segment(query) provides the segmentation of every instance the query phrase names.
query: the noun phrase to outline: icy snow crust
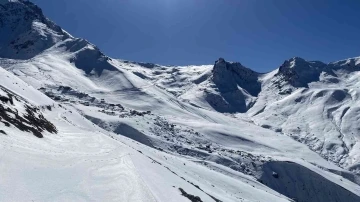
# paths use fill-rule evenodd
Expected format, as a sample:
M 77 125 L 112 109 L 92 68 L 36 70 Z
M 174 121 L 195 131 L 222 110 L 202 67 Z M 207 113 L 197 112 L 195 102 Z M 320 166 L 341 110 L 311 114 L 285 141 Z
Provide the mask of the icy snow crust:
M 35 116 L 44 118 L 56 127 L 56 132 L 41 130 L 41 138 L 12 124 L 0 123 L 0 201 L 190 201 L 184 194 L 207 201 L 360 201 L 360 170 L 359 117 L 359 82 L 360 58 L 353 58 L 328 64 L 306 60 L 296 57 L 285 61 L 278 69 L 266 74 L 258 73 L 236 62 L 229 62 L 221 58 L 212 65 L 194 66 L 166 66 L 113 59 L 106 56 L 94 45 L 85 40 L 73 37 L 45 17 L 37 6 L 28 1 L 0 1 L 0 16 L 3 21 L 0 31 L 0 67 L 0 96 L 6 97 L 10 91 L 20 99 L 12 103 L 4 99 L 0 101 L 1 106 L 12 111 L 8 116 L 15 116 L 17 110 L 21 117 L 26 116 L 26 106 L 31 106 L 36 112 Z

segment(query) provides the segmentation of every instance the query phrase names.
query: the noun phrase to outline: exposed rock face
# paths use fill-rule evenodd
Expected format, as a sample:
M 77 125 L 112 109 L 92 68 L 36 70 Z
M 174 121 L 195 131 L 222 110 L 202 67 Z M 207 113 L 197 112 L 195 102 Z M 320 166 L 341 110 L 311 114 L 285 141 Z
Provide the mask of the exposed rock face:
M 213 70 L 213 80 L 221 92 L 230 92 L 236 90 L 240 87 L 247 91 L 251 96 L 257 96 L 261 89 L 261 85 L 258 79 L 259 73 L 253 71 L 243 66 L 237 62 L 228 62 L 221 58 L 216 61 Z
M 254 97 L 258 95 L 261 90 L 261 84 L 258 79 L 260 74 L 247 68 L 236 62 L 228 62 L 221 58 L 216 61 L 214 66 L 212 70 L 212 75 L 208 81 L 207 79 L 208 84 L 212 86 L 211 90 L 205 92 L 205 99 L 212 108 L 219 112 L 232 113 L 240 112 L 243 113 L 247 111 L 254 101 Z
M 4 124 L 6 126 L 3 131 L 3 134 L 6 134 L 6 127 L 13 127 L 17 128 L 22 131 L 31 132 L 38 138 L 42 138 L 43 136 L 42 132 L 47 131 L 51 133 L 57 133 L 56 127 L 44 117 L 39 108 L 33 106 L 24 99 L 15 94 L 8 90 L 0 86 L 0 94 L 8 94 L 5 96 L 0 95 L 0 125 Z M 22 108 L 23 112 L 18 111 Z
M 295 57 L 288 60 L 287 60 L 280 66 L 278 74 L 276 76 L 284 78 L 282 79 L 295 87 L 308 87 L 308 83 L 312 82 L 320 80 L 319 79 L 319 77 L 322 71 L 326 70 L 326 64 L 325 64 L 321 62 L 310 62 L 304 60 L 304 59 L 297 57 Z
M 41 9 L 31 2 L 23 0 L 14 1 L 6 0 L 2 0 L 0 3 L 0 57 L 16 59 L 28 59 L 33 57 L 52 46 L 59 41 L 71 37 L 70 35 L 65 32 L 58 26 L 44 16 Z
M 359 58 L 353 58 L 327 64 L 317 61 L 307 61 L 299 57 L 295 57 L 285 61 L 279 68 L 278 72 L 275 76 L 278 82 L 285 82 L 282 84 L 289 84 L 293 87 L 297 88 L 302 87 L 309 88 L 308 84 L 312 82 L 316 82 L 322 80 L 328 83 L 338 83 L 337 75 L 337 71 L 347 72 L 360 71 L 360 65 Z

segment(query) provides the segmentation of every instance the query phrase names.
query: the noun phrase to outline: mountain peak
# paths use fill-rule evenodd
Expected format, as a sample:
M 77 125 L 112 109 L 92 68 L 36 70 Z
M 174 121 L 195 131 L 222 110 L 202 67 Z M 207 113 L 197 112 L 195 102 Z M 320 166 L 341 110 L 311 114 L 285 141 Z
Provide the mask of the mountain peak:
M 57 25 L 44 16 L 42 10 L 36 5 L 29 1 L 21 0 L 0 0 L 0 57 L 16 59 L 28 59 L 33 57 L 58 42 L 71 36 L 65 32 Z
M 276 76 L 280 77 L 285 81 L 295 87 L 307 87 L 309 82 L 318 81 L 321 73 L 326 68 L 326 64 L 321 62 L 310 61 L 306 61 L 305 59 L 298 57 L 294 57 L 284 61 L 284 62 L 279 68 L 278 72 Z
M 293 57 L 289 59 L 284 61 L 284 62 L 281 66 L 281 67 L 296 68 L 303 68 L 307 67 L 307 63 L 309 62 L 304 59 L 300 57 Z
M 224 58 L 220 57 L 219 59 L 215 61 L 214 69 L 216 66 L 216 68 L 220 67 L 231 68 L 244 68 L 249 69 L 241 65 L 241 63 L 237 62 L 230 62 L 225 60 Z
M 222 64 L 226 63 L 225 59 L 221 57 L 216 61 L 215 60 L 215 64 Z
M 289 60 L 296 61 L 306 61 L 306 60 L 300 57 L 296 56 L 294 57 L 293 57 Z
M 261 88 L 258 79 L 259 73 L 256 72 L 248 68 L 244 67 L 241 63 L 237 62 L 226 62 L 224 58 L 219 58 L 215 63 L 213 70 L 213 79 L 214 83 L 218 86 L 219 90 L 223 92 L 227 92 L 237 90 L 239 86 L 246 90 L 250 94 L 253 96 L 257 96 Z

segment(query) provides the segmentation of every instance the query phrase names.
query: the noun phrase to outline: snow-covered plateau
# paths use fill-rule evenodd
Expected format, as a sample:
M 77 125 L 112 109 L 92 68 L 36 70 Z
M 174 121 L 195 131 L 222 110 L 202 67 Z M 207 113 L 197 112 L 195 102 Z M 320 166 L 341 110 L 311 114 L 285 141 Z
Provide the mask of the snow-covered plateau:
M 290 58 L 271 73 L 258 73 L 237 62 L 230 62 L 220 57 L 213 65 L 191 66 L 168 66 L 115 59 L 106 56 L 97 47 L 86 40 L 74 37 L 44 16 L 40 8 L 27 0 L 0 0 L 0 201 L 153 201 L 176 202 L 180 201 L 205 202 L 278 202 L 285 201 L 308 202 L 360 202 L 360 57 L 347 59 L 327 64 L 317 61 L 307 61 L 298 57 Z

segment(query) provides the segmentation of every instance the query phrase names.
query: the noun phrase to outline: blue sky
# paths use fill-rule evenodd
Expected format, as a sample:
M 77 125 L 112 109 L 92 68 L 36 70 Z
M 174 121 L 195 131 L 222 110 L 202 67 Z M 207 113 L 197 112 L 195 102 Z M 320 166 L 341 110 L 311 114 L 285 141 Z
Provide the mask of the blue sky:
M 284 60 L 296 56 L 302 57 L 308 60 L 317 60 L 329 62 L 356 56 L 360 56 L 360 0 L 303 0 L 299 1 L 291 0 L 55 0 L 31 0 L 41 7 L 47 16 L 76 37 L 84 38 L 96 45 L 107 55 L 111 57 L 136 61 L 149 62 L 167 65 L 212 64 L 218 57 L 223 57 L 227 60 L 240 62 L 247 67 L 262 72 L 269 71 L 281 65 Z

